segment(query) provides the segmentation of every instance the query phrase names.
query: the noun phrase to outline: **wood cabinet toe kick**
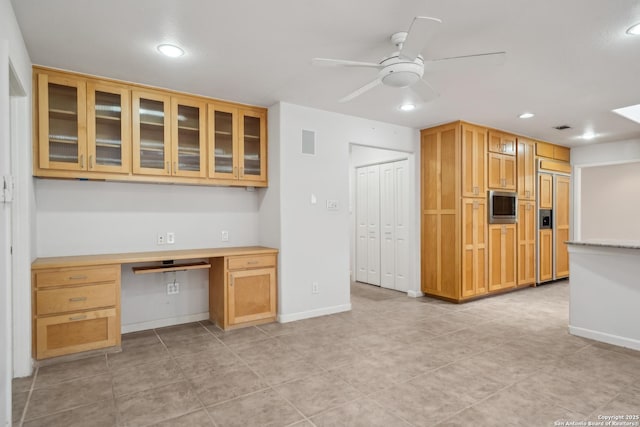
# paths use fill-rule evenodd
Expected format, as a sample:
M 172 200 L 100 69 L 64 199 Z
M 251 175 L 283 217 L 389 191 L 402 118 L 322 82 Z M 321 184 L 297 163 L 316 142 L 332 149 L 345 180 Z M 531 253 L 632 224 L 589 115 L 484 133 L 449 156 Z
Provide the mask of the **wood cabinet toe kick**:
M 121 343 L 121 272 L 124 264 L 178 260 L 209 259 L 211 266 L 209 277 L 209 298 L 210 318 L 224 330 L 275 321 L 277 305 L 277 249 L 256 246 L 240 247 L 78 256 L 39 258 L 32 263 L 32 277 L 33 357 L 38 360 L 119 347 Z

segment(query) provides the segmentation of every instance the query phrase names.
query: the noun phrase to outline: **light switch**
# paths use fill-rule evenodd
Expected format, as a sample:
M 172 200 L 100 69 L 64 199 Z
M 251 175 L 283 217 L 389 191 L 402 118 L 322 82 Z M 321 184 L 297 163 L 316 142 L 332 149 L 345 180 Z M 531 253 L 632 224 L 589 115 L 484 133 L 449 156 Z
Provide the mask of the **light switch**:
M 315 204 L 317 203 L 317 199 L 315 194 L 311 194 L 311 201 L 310 199 L 311 204 Z

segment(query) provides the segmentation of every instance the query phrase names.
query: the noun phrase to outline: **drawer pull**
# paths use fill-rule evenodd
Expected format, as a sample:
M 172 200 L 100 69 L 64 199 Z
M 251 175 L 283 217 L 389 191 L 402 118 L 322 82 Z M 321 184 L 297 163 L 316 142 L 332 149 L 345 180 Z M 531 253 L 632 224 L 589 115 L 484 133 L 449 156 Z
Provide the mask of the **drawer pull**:
M 88 278 L 86 275 L 78 275 L 74 276 L 69 276 L 68 280 L 84 280 Z
M 70 321 L 74 321 L 83 320 L 87 318 L 87 316 L 85 315 L 80 315 L 78 316 L 74 316 L 69 318 Z
M 251 261 L 248 261 L 247 264 L 250 265 L 254 265 L 259 263 L 259 261 L 255 260 Z
M 86 301 L 87 299 L 87 297 L 72 297 L 74 298 L 69 298 L 69 301 L 72 302 L 79 302 Z

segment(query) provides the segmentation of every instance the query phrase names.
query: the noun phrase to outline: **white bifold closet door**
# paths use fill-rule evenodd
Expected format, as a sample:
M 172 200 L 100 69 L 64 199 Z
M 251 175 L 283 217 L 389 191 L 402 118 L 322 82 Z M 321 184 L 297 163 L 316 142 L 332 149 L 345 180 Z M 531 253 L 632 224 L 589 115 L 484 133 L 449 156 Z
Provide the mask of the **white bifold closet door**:
M 408 232 L 408 160 L 357 168 L 356 207 L 357 237 L 356 254 L 356 280 L 392 289 L 405 291 L 409 290 L 408 275 L 409 265 Z

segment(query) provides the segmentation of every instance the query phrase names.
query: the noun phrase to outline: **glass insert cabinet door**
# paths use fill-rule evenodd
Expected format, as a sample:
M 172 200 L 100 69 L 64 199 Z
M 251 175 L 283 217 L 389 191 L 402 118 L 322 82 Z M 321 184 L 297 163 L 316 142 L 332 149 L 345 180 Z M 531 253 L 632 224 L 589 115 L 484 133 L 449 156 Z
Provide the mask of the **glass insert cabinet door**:
M 87 123 L 88 153 L 88 171 L 95 171 L 128 173 L 130 169 L 130 156 L 131 152 L 130 135 L 130 99 L 129 90 L 115 85 L 87 82 L 87 102 L 88 106 Z
M 209 153 L 210 167 L 209 176 L 213 178 L 226 179 L 238 179 L 239 175 L 238 158 L 238 112 L 237 108 L 229 107 L 218 105 L 209 105 L 209 112 L 210 140 Z
M 136 91 L 132 91 L 133 151 L 133 172 L 138 174 L 157 175 L 171 175 L 171 142 L 170 125 L 171 97 L 160 93 Z
M 179 98 L 172 98 L 172 163 L 171 168 L 173 176 L 181 176 L 202 177 L 206 176 L 206 158 L 205 154 L 206 144 L 205 124 L 206 120 L 206 103 L 197 99 Z
M 266 181 L 266 115 L 262 112 L 257 112 L 246 110 L 242 110 L 240 120 L 240 131 L 241 137 L 239 155 L 239 178 L 246 181 Z
M 86 120 L 86 81 L 73 79 L 52 75 L 38 74 L 38 115 L 39 167 L 46 169 L 79 170 L 87 170 L 87 137 L 85 124 Z

